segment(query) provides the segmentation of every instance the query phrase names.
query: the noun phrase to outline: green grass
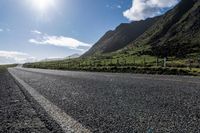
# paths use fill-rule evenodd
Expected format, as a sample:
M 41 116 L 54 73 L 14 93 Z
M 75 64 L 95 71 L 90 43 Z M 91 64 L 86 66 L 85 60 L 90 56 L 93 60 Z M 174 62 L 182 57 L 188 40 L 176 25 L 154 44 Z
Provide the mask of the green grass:
M 6 71 L 8 69 L 6 68 L 12 67 L 16 67 L 18 65 L 14 64 L 10 64 L 12 65 L 0 65 L 0 73 L 2 73 Z
M 148 55 L 143 55 L 139 56 L 134 54 L 133 55 L 129 53 L 127 54 L 122 53 L 120 54 L 116 54 L 99 56 L 87 58 L 83 59 L 84 58 L 79 58 L 75 59 L 59 61 L 39 62 L 35 63 L 25 64 L 24 67 L 36 68 L 49 69 L 69 70 L 82 71 L 87 71 L 108 72 L 120 72 L 135 73 L 139 73 L 160 74 L 167 74 L 186 75 L 200 75 L 200 65 L 198 61 L 193 58 L 193 59 L 189 64 L 188 59 L 180 59 L 173 57 L 168 58 L 167 65 L 164 69 L 164 63 L 163 59 Z

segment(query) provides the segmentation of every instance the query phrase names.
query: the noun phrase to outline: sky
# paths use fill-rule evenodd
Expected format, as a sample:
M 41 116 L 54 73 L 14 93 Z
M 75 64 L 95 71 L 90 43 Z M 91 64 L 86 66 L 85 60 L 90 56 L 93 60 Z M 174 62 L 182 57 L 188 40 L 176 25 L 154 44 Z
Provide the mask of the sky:
M 62 58 L 75 54 L 82 54 L 95 44 L 106 31 L 112 30 L 121 23 L 128 23 L 132 21 L 138 21 L 161 15 L 176 5 L 180 0 L 0 0 L 0 64 L 20 63 L 38 61 L 43 59 Z

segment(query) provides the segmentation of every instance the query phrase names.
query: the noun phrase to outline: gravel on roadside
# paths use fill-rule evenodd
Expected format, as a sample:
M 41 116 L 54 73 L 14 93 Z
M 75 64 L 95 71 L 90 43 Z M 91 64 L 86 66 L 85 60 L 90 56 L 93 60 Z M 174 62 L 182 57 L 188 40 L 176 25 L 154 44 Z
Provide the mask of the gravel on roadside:
M 9 74 L 9 73 L 5 71 L 6 72 L 0 72 L 0 133 L 47 133 L 51 132 L 40 119 L 38 115 L 17 85 Z

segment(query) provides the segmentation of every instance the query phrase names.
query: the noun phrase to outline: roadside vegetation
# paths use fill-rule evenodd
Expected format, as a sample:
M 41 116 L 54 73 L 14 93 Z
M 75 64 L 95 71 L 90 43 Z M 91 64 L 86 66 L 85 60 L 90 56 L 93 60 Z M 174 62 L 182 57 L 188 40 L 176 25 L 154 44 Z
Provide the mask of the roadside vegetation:
M 12 67 L 16 67 L 18 65 L 16 64 L 12 64 L 8 65 L 0 65 L 0 73 L 4 72 L 8 69 L 6 68 Z
M 24 64 L 24 67 L 32 68 L 51 69 L 67 70 L 86 71 L 108 72 L 116 72 L 137 73 L 157 74 L 190 75 L 200 75 L 200 61 L 198 57 L 196 56 L 191 56 L 187 58 L 183 58 L 169 57 L 166 59 L 159 57 L 152 56 L 148 55 L 138 55 L 134 53 L 122 53 L 118 54 L 120 53 L 105 54 L 101 56 L 96 56 L 85 58 L 68 59 L 60 61 L 54 61 L 42 62 L 30 63 Z

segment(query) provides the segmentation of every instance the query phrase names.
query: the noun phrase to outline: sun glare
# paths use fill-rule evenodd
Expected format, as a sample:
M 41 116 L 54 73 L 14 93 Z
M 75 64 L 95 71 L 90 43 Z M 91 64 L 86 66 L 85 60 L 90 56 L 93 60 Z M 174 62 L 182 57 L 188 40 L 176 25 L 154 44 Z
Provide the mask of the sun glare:
M 31 0 L 31 3 L 34 9 L 42 13 L 46 12 L 55 6 L 55 0 Z

